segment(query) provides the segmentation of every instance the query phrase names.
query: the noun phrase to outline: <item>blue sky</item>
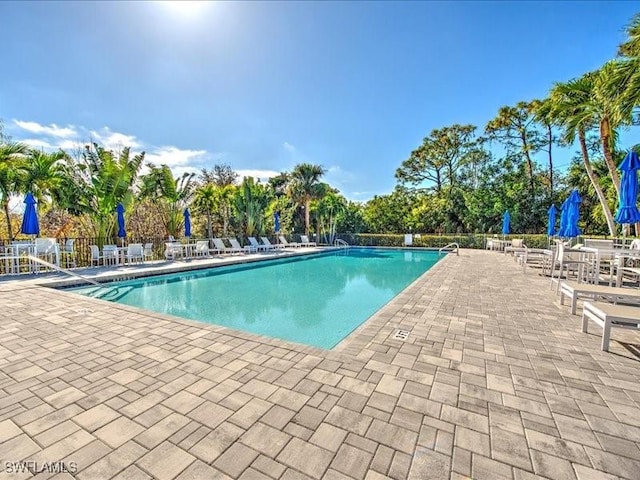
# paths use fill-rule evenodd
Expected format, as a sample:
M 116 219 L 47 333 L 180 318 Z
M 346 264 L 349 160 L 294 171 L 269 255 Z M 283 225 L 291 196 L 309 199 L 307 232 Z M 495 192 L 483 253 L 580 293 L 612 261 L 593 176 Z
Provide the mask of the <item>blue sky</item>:
M 91 139 L 113 148 L 124 145 L 146 151 L 149 160 L 170 165 L 176 174 L 224 162 L 241 173 L 264 178 L 303 162 L 321 164 L 328 170 L 325 179 L 352 200 L 366 200 L 393 190 L 395 170 L 431 130 L 457 123 L 471 123 L 482 129 L 501 106 L 545 96 L 554 81 L 564 81 L 599 67 L 614 56 L 618 44 L 625 38 L 623 28 L 637 11 L 636 2 L 488 2 L 289 2 L 0 2 L 3 73 L 0 77 L 0 117 L 12 137 L 46 149 L 61 147 L 72 150 Z M 638 133 L 632 130 L 622 137 L 640 143 Z M 561 162 L 566 164 L 571 152 L 567 152 Z

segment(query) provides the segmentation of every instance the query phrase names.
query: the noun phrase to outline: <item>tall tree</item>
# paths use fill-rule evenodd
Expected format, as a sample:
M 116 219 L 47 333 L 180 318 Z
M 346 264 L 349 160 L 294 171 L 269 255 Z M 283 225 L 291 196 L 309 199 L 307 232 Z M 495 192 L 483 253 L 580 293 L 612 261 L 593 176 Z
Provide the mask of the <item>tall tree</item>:
M 554 198 L 554 187 L 555 185 L 553 155 L 553 146 L 559 144 L 553 129 L 554 125 L 553 121 L 550 117 L 551 103 L 547 98 L 543 100 L 532 100 L 532 105 L 535 120 L 542 126 L 544 132 L 541 136 L 540 149 L 545 151 L 547 155 L 548 169 L 548 198 L 549 202 L 553 202 Z
M 529 194 L 532 200 L 535 196 L 535 163 L 533 156 L 539 149 L 541 144 L 540 133 L 538 129 L 534 112 L 534 102 L 518 102 L 515 107 L 505 106 L 500 108 L 497 116 L 486 124 L 485 132 L 490 140 L 496 140 L 503 145 L 510 156 L 523 159 L 526 163 L 526 168 L 529 184 Z
M 243 232 L 245 236 L 254 236 L 262 234 L 264 231 L 265 212 L 270 200 L 269 191 L 265 186 L 257 182 L 251 177 L 245 177 L 242 183 L 236 191 L 235 198 L 235 204 Z
M 202 169 L 198 179 L 203 183 L 211 183 L 219 187 L 223 187 L 229 185 L 235 185 L 239 175 L 227 164 L 217 164 L 210 170 Z
M 50 153 L 45 153 L 44 151 L 33 149 L 29 151 L 23 184 L 24 183 L 24 190 L 32 192 L 38 203 L 38 207 L 42 206 L 50 197 L 57 195 L 60 186 L 64 180 L 64 161 L 67 157 L 66 153 L 61 150 Z
M 598 177 L 592 167 L 587 142 L 587 132 L 595 128 L 598 121 L 598 116 L 594 115 L 592 105 L 593 75 L 588 74 L 565 83 L 556 83 L 552 89 L 548 100 L 550 108 L 547 113 L 547 117 L 562 129 L 562 138 L 566 144 L 571 145 L 577 137 L 584 167 L 599 201 L 611 235 L 615 235 L 615 225 L 612 213 Z
M 207 183 L 195 189 L 193 203 L 199 213 L 205 214 L 207 221 L 207 234 L 209 239 L 213 238 L 212 214 L 217 205 L 216 198 L 216 187 L 211 183 Z
M 302 163 L 295 166 L 290 175 L 291 182 L 290 185 L 290 193 L 293 199 L 304 206 L 305 230 L 305 234 L 309 236 L 310 218 L 310 205 L 312 200 L 320 197 L 322 191 L 322 187 L 320 183 L 320 178 L 324 175 L 325 171 L 323 167 L 319 165 L 314 165 L 306 163 Z

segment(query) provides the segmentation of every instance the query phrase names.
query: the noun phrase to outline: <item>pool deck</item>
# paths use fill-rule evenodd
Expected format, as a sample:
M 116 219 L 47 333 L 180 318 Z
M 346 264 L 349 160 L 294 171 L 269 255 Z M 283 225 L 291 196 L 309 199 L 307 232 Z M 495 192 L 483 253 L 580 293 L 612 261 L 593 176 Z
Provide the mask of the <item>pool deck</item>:
M 600 351 L 601 330 L 590 324 L 590 334 L 580 332 L 580 317 L 571 315 L 550 289 L 549 279 L 528 268 L 526 273 L 509 257 L 497 252 L 462 249 L 459 256 L 448 255 L 331 351 L 314 348 L 140 310 L 39 286 L 46 278 L 0 282 L 0 479 L 32 478 L 32 473 L 14 473 L 23 460 L 33 469 L 46 470 L 45 462 L 63 462 L 68 473 L 38 473 L 37 479 L 286 479 L 502 479 L 640 479 L 640 332 L 614 329 L 610 353 Z M 392 338 L 397 329 L 410 331 L 405 341 Z

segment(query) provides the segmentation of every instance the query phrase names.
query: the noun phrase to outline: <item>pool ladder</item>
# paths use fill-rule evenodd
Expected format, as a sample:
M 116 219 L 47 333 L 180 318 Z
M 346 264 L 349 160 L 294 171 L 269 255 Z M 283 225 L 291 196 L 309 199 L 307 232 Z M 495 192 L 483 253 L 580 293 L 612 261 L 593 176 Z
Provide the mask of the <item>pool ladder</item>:
M 456 255 L 460 256 L 459 255 L 459 244 L 456 242 L 452 242 L 439 249 L 438 252 L 440 254 L 444 251 L 455 251 Z
M 347 242 L 341 239 L 336 239 L 334 242 L 334 246 L 343 248 L 348 249 L 350 246 Z

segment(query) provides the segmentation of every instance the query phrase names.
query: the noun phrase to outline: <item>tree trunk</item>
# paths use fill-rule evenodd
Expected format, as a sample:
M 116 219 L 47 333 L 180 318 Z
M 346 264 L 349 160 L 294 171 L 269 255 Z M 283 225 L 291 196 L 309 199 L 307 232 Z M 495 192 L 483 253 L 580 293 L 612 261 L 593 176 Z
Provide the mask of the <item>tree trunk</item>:
M 310 198 L 306 198 L 305 201 L 305 235 L 309 236 L 310 215 Z
M 584 132 L 580 130 L 579 135 L 579 141 L 584 165 L 588 176 L 595 190 L 606 218 L 607 223 L 611 236 L 615 236 L 616 229 L 612 213 L 609 207 L 597 177 L 591 166 Z
M 525 155 L 528 170 L 529 174 L 529 189 L 532 200 L 534 196 L 534 191 L 533 162 L 531 158 L 525 132 L 521 131 L 520 133 L 523 146 L 523 151 Z
M 600 123 L 600 132 L 601 142 L 606 165 L 608 167 L 618 198 L 620 193 L 620 180 L 615 162 L 613 158 L 613 154 L 611 142 L 610 125 L 608 118 L 604 117 Z
M 5 196 L 5 198 L 3 202 L 3 206 L 6 218 L 7 224 L 7 228 L 9 240 L 13 240 L 13 235 L 11 221 L 9 207 L 9 201 L 7 196 Z
M 549 146 L 548 153 L 549 175 L 549 197 L 551 201 L 553 199 L 554 183 L 553 165 L 552 154 L 552 149 L 553 135 L 551 126 L 547 124 L 547 133 Z
M 211 213 L 208 209 L 207 212 L 207 227 L 208 237 L 210 240 L 213 236 L 212 231 L 212 224 Z

